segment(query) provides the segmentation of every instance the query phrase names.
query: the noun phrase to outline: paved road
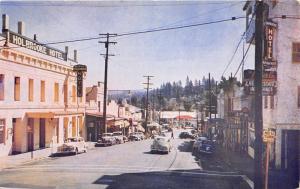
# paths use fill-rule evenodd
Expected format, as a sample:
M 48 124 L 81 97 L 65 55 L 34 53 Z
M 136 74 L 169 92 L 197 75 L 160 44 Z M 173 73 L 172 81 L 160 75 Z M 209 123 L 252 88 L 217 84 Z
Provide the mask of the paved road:
M 191 155 L 190 149 L 191 145 L 189 140 L 183 140 L 176 138 L 172 140 L 173 146 L 173 150 L 168 154 L 153 154 L 149 153 L 150 145 L 153 140 L 147 140 L 127 143 L 110 147 L 95 148 L 87 153 L 72 156 L 56 157 L 4 170 L 0 174 L 0 187 L 15 188 L 62 188 L 66 189 L 71 188 L 120 188 L 124 189 L 157 188 L 183 188 L 194 188 L 235 189 L 248 188 L 246 183 L 239 177 L 232 173 L 224 173 L 203 170 L 195 157 Z

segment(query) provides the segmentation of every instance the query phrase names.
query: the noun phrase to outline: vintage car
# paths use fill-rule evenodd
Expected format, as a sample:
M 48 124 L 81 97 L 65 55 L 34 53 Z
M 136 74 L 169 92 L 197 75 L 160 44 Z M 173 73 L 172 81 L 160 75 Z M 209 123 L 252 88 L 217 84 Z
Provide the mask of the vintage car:
M 96 147 L 101 146 L 111 146 L 115 144 L 116 144 L 116 139 L 113 135 L 113 133 L 103 133 L 100 137 L 100 138 L 95 145 Z
M 124 139 L 123 134 L 120 130 L 120 132 L 113 132 L 113 135 L 116 139 L 116 143 L 120 144 L 124 143 Z
M 183 139 L 192 138 L 192 135 L 189 133 L 185 131 L 183 133 L 182 131 L 179 135 L 179 138 Z
M 153 141 L 152 145 L 151 146 L 151 153 L 155 153 L 160 152 L 166 153 L 168 154 L 171 150 L 171 146 L 170 139 L 167 139 L 169 138 L 158 136 L 160 137 L 156 137 Z
M 141 137 L 135 133 L 130 133 L 128 139 L 130 141 L 140 141 L 141 139 Z
M 215 147 L 213 141 L 209 140 L 203 140 L 203 142 L 202 140 L 198 146 L 198 150 L 197 150 L 199 154 L 211 154 L 215 151 Z
M 198 150 L 198 146 L 200 145 L 202 141 L 207 140 L 207 137 L 206 137 L 200 136 L 202 137 L 198 137 L 193 144 L 192 153 L 193 154 Z
M 85 143 L 84 139 L 81 137 L 70 137 L 65 140 L 65 143 L 57 147 L 57 154 L 77 154 L 83 152 L 87 152 L 87 145 Z

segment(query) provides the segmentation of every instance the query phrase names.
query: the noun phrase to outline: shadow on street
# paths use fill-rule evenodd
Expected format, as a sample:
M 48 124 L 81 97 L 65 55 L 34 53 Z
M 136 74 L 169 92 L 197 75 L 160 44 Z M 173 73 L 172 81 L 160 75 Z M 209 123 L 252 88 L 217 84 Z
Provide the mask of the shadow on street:
M 139 188 L 148 189 L 164 188 L 173 189 L 180 189 L 184 188 L 195 189 L 209 189 L 213 188 L 216 189 L 249 189 L 249 187 L 240 177 L 236 176 L 221 176 L 201 174 L 201 171 L 197 170 L 176 170 L 172 171 L 155 171 L 151 172 L 131 173 L 126 173 L 118 175 L 105 175 L 94 181 L 93 184 L 107 185 L 107 189 L 141 189 Z

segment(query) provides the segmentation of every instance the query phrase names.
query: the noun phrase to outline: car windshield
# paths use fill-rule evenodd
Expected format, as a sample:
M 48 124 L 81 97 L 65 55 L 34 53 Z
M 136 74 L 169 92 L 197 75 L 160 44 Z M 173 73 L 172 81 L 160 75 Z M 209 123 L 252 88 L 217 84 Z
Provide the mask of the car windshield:
M 124 134 L 118 132 L 117 133 L 113 133 L 113 136 L 120 136 Z
M 109 137 L 114 135 L 111 133 L 105 133 L 101 135 L 103 136 L 101 137 Z
M 64 141 L 69 143 L 70 142 L 77 142 L 79 140 L 76 138 L 69 138 Z

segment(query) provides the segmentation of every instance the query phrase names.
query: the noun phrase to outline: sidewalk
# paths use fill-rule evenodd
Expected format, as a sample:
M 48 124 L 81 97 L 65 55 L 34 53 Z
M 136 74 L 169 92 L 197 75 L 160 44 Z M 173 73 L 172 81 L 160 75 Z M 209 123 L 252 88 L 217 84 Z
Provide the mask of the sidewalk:
M 225 164 L 226 164 L 227 169 L 230 169 L 227 171 L 235 171 L 243 175 L 245 175 L 249 178 L 244 178 L 253 189 L 254 174 L 255 176 L 254 169 L 254 159 L 253 159 L 247 154 L 242 154 L 228 150 L 221 146 L 217 147 L 216 155 L 219 159 L 219 160 Z M 269 169 L 269 189 L 288 189 L 293 188 L 289 185 L 288 181 L 288 178 L 287 173 L 279 170 Z
M 19 166 L 24 164 L 48 158 L 53 154 L 56 153 L 56 147 L 52 147 L 54 148 L 48 148 L 37 150 L 30 152 L 23 153 L 15 155 L 11 155 L 3 157 L 0 157 L 0 171 L 3 169 Z M 94 148 L 94 143 L 92 142 L 87 142 L 88 146 L 88 149 L 90 149 Z

